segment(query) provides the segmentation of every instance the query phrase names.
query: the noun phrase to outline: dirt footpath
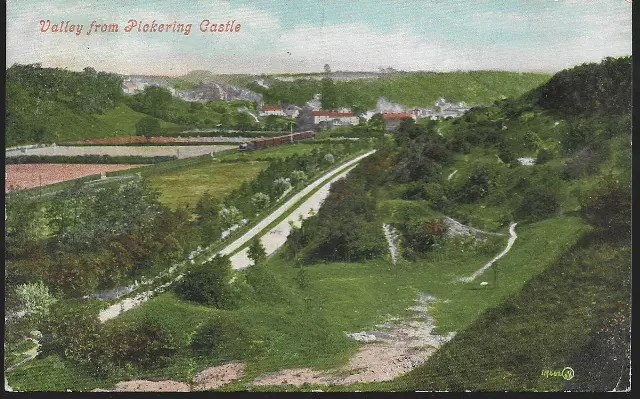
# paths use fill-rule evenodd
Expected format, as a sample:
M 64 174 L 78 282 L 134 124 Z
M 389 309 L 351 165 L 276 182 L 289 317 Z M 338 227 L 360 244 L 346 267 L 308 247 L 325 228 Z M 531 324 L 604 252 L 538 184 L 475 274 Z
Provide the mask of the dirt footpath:
M 349 362 L 346 368 L 322 372 L 309 369 L 288 369 L 258 377 L 254 382 L 255 385 L 293 385 L 298 386 L 306 384 L 344 385 L 362 382 L 389 381 L 424 363 L 440 346 L 454 337 L 455 333 L 450 333 L 446 336 L 439 336 L 433 332 L 434 327 L 433 320 L 428 313 L 428 303 L 432 302 L 437 299 L 421 293 L 416 305 L 408 308 L 416 313 L 408 320 L 392 319 L 382 324 L 376 326 L 377 330 L 359 332 L 349 335 L 355 339 L 367 342 Z
M 116 384 L 112 390 L 96 389 L 92 392 L 184 392 L 208 390 L 217 388 L 241 377 L 244 373 L 244 364 L 240 363 L 229 363 L 222 365 L 208 368 L 197 374 L 194 383 L 190 384 L 183 382 L 168 380 L 153 381 L 147 380 L 139 380 L 123 381 Z

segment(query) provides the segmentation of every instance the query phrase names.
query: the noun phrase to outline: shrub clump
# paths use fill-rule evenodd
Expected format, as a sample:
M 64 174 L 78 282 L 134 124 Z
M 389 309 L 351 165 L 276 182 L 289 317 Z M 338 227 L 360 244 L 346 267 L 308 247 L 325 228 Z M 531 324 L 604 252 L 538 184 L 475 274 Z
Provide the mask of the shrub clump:
M 225 256 L 216 256 L 211 261 L 192 267 L 185 275 L 182 280 L 175 285 L 174 290 L 178 297 L 184 300 L 197 302 L 203 304 L 213 306 L 217 308 L 223 308 L 227 306 L 231 303 L 231 299 L 229 282 L 231 277 L 231 263 L 229 257 Z

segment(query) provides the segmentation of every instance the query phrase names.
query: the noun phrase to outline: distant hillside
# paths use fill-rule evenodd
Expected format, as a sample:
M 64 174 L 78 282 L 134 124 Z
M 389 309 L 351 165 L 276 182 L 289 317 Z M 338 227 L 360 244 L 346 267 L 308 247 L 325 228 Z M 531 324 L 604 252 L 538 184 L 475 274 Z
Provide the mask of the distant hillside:
M 432 105 L 437 98 L 444 97 L 453 101 L 462 101 L 475 104 L 489 104 L 501 98 L 519 96 L 544 83 L 551 77 L 547 74 L 537 73 L 523 73 L 495 71 L 476 71 L 474 72 L 449 72 L 445 73 L 425 72 L 402 72 L 373 79 L 358 79 L 345 81 L 335 80 L 334 84 L 338 105 L 368 109 L 374 107 L 379 97 L 383 96 L 394 102 L 410 106 L 423 106 Z M 266 88 L 255 83 L 246 86 L 252 90 L 263 94 L 266 103 L 295 103 L 301 106 L 311 98 L 313 94 L 322 92 L 322 81 L 315 79 L 299 79 L 292 82 L 275 80 L 271 88 Z
M 32 65 L 15 65 L 6 70 L 7 89 L 6 94 L 5 143 L 6 147 L 38 143 L 53 143 L 99 137 L 127 136 L 136 134 L 135 124 L 147 115 L 134 111 L 123 103 L 122 78 L 118 75 L 97 71 L 87 67 L 83 72 L 76 72 L 55 68 L 43 68 L 37 64 Z M 160 127 L 171 127 L 177 125 L 161 121 Z
M 192 103 L 173 97 L 168 90 L 149 85 L 144 92 L 131 96 L 124 96 L 122 89 L 123 78 L 119 75 L 97 71 L 87 67 L 82 73 L 56 68 L 42 68 L 39 64 L 17 65 L 8 68 L 6 74 L 7 90 L 6 94 L 5 145 L 9 147 L 21 145 L 58 143 L 85 139 L 136 135 L 136 123 L 142 119 L 149 116 L 160 119 L 160 128 L 198 127 L 255 128 L 257 124 L 249 109 L 253 109 L 253 102 L 261 98 L 259 94 L 224 83 L 194 84 L 190 89 L 188 82 L 173 78 L 150 77 L 150 81 L 181 86 L 182 90 L 175 91 L 185 97 L 202 101 L 226 100 L 243 97 L 246 101 L 218 101 L 207 103 Z
M 195 70 L 175 79 L 178 79 L 195 84 L 211 82 L 226 83 L 234 85 L 245 86 L 256 79 L 257 75 L 231 74 L 215 74 L 209 71 L 201 70 Z
M 100 72 L 87 68 L 82 72 L 76 72 L 55 68 L 43 68 L 38 64 L 32 65 L 14 65 L 6 71 L 6 117 L 5 122 L 7 146 L 31 143 L 43 143 L 61 140 L 75 136 L 74 131 L 87 133 L 103 129 L 102 125 L 92 114 L 102 114 L 114 108 L 122 98 L 121 79 L 118 75 Z

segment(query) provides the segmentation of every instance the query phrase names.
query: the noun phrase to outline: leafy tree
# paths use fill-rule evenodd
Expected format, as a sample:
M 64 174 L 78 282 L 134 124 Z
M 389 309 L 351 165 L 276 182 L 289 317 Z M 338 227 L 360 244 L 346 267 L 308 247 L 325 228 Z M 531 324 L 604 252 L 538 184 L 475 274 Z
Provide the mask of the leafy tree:
M 197 223 L 201 229 L 201 242 L 206 245 L 216 241 L 220 236 L 222 229 L 220 217 L 221 205 L 218 201 L 213 198 L 207 190 L 196 204 L 195 209 L 197 217 Z
M 215 315 L 207 320 L 196 332 L 191 341 L 190 349 L 198 356 L 219 360 L 236 360 L 244 358 L 249 353 L 252 348 L 252 336 L 248 330 L 242 324 L 221 315 Z
M 258 237 L 255 237 L 252 241 L 250 246 L 248 250 L 248 254 L 249 258 L 253 261 L 255 265 L 261 264 L 265 261 L 267 256 L 266 251 Z
M 331 164 L 335 162 L 335 158 L 333 154 L 329 153 L 327 153 L 324 157 L 323 159 L 328 163 Z
M 305 186 L 308 180 L 308 177 L 304 171 L 300 170 L 294 170 L 291 174 L 290 180 L 293 185 L 297 187 L 300 187 Z
M 136 123 L 136 134 L 139 136 L 146 136 L 151 134 L 156 133 L 160 130 L 160 123 L 158 119 L 151 117 L 144 117 Z
M 227 256 L 216 255 L 211 261 L 198 265 L 193 266 L 175 286 L 174 290 L 181 299 L 192 301 L 213 306 L 217 308 L 224 308 L 230 300 L 230 295 L 229 282 L 231 275 L 231 262 Z
M 402 234 L 405 251 L 405 255 L 409 258 L 414 258 L 416 253 L 423 253 L 429 251 L 437 244 L 441 244 L 444 240 L 446 228 L 439 219 L 406 219 L 398 228 Z
M 270 199 L 269 195 L 266 194 L 261 192 L 258 192 L 252 196 L 251 201 L 255 208 L 259 211 L 261 211 L 268 208 L 270 203 Z
M 367 126 L 374 131 L 379 132 L 384 132 L 386 129 L 386 125 L 383 114 L 381 113 L 377 113 L 371 117 L 367 123 Z
M 523 139 L 523 143 L 524 147 L 528 149 L 533 150 L 537 149 L 540 145 L 541 141 L 540 137 L 535 133 L 531 131 L 527 131 L 524 136 Z
M 288 178 L 278 177 L 280 178 L 275 179 L 273 183 L 273 191 L 276 197 L 280 197 L 284 192 L 291 188 L 291 186 L 290 179 Z
M 472 175 L 468 177 L 468 181 L 457 191 L 457 198 L 461 201 L 467 203 L 471 203 L 485 197 L 489 192 L 489 179 L 488 170 L 484 167 L 477 167 Z
M 398 155 L 399 160 L 394 167 L 394 176 L 398 181 L 403 183 L 413 181 L 425 181 L 434 180 L 436 181 L 441 179 L 441 167 L 439 163 L 427 156 L 424 143 L 417 143 L 419 144 L 409 146 Z
M 49 316 L 47 322 L 42 324 L 41 331 L 43 335 L 41 342 L 43 353 L 56 353 L 67 359 L 85 364 L 89 364 L 98 358 L 101 326 L 97 316 L 97 309 L 86 304 L 80 304 L 56 308 Z
M 167 112 L 172 103 L 172 96 L 170 90 L 156 86 L 147 86 L 141 95 L 142 99 L 141 99 L 144 112 L 155 117 L 160 118 L 166 117 Z
M 553 159 L 554 155 L 552 151 L 544 148 L 540 148 L 537 155 L 536 160 L 536 164 L 544 164 Z
M 334 85 L 334 83 L 330 76 L 331 70 L 328 64 L 325 64 L 325 75 L 322 80 L 321 101 L 322 108 L 327 109 L 335 109 L 338 105 L 337 91 Z
M 17 295 L 21 303 L 21 307 L 25 314 L 39 320 L 48 316 L 51 307 L 57 300 L 49 291 L 48 287 L 41 281 L 37 281 L 39 282 L 22 284 L 16 288 Z
M 219 215 L 223 228 L 228 228 L 234 225 L 239 223 L 242 219 L 242 215 L 238 209 L 232 205 L 228 207 L 224 207 L 219 211 Z
M 503 142 L 499 145 L 498 151 L 498 155 L 501 161 L 506 164 L 510 164 L 517 160 L 513 150 L 512 146 L 505 141 L 501 141 Z
M 305 261 L 330 260 L 343 260 L 349 262 L 370 259 L 381 254 L 385 249 L 384 239 L 379 224 L 375 222 L 376 200 L 371 194 L 364 192 L 364 179 L 356 173 L 338 181 L 332 185 L 330 193 L 316 216 L 305 220 L 301 228 L 291 232 L 292 241 L 299 243 L 310 242 L 304 250 L 304 257 Z M 294 252 L 298 250 L 291 248 Z

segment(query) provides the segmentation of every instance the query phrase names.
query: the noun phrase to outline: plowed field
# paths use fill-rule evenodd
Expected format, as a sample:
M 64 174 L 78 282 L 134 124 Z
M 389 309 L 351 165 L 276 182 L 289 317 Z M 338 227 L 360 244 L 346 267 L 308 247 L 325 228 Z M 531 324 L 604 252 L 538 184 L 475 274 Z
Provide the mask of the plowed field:
M 5 192 L 36 187 L 40 186 L 40 178 L 43 186 L 49 184 L 78 178 L 94 174 L 98 174 L 143 166 L 146 165 L 116 164 L 10 164 L 6 166 L 6 175 Z

